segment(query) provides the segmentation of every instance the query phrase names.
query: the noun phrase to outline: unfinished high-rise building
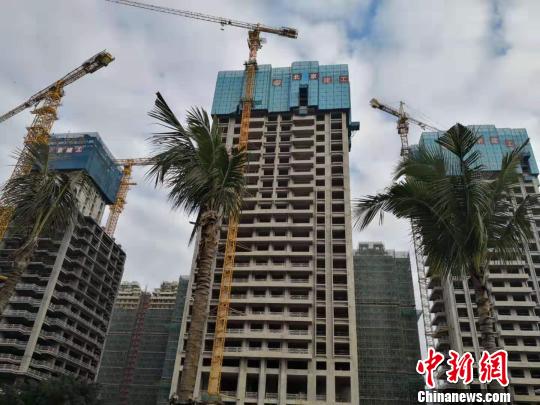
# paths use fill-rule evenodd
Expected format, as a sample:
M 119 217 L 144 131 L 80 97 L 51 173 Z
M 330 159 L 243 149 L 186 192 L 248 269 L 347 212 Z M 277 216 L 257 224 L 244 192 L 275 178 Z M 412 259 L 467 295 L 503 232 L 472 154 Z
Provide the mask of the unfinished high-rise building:
M 349 164 L 351 132 L 359 127 L 351 118 L 348 65 L 320 65 L 316 62 L 295 62 L 289 67 L 273 68 L 269 65 L 258 65 L 255 83 L 253 106 L 249 127 L 248 164 L 245 172 L 248 194 L 239 221 L 235 268 L 232 285 L 230 309 L 221 380 L 222 400 L 232 404 L 358 404 L 356 329 L 354 305 Z M 225 71 L 218 74 L 212 111 L 228 146 L 238 144 L 244 77 L 244 71 Z M 196 398 L 203 396 L 207 389 L 227 229 L 227 224 L 221 226 L 218 255 L 214 265 L 211 299 L 195 393 Z M 186 305 L 172 389 L 174 393 L 182 365 L 189 313 Z M 187 298 L 194 288 L 192 277 Z
M 169 404 L 169 394 L 175 357 L 188 282 L 187 278 L 181 277 L 177 283 L 164 282 L 150 294 L 142 290 L 137 282 L 123 282 L 115 304 L 97 380 L 101 387 L 102 398 L 107 405 L 139 404 L 144 405 Z
M 420 346 L 410 259 L 408 252 L 397 252 L 393 250 L 386 250 L 382 242 L 360 242 L 354 256 L 354 260 L 358 354 L 360 404 L 369 405 L 396 404 L 394 405 L 417 404 L 418 391 L 423 390 L 423 381 L 416 371 L 416 365 L 420 357 Z
M 508 365 L 510 381 L 509 390 L 513 395 L 513 404 L 540 404 L 540 309 L 539 305 L 540 299 L 540 205 L 532 209 L 534 234 L 528 242 L 524 244 L 521 256 L 509 262 L 491 261 L 486 275 L 494 309 L 498 346 L 508 352 Z M 480 341 L 474 290 L 470 282 L 455 279 L 441 283 L 436 277 L 430 277 L 427 284 L 435 348 L 443 353 L 451 349 L 461 352 L 472 352 L 477 360 L 481 357 L 482 347 Z M 496 128 L 492 125 L 471 126 L 479 133 L 478 145 L 474 148 L 480 153 L 482 165 L 487 174 L 500 171 L 503 156 L 529 139 L 525 129 Z M 518 204 L 528 195 L 538 194 L 538 168 L 530 143 L 522 150 L 519 181 L 515 185 L 510 197 L 514 204 Z M 423 133 L 419 142 L 430 147 L 438 147 L 434 142 L 442 133 Z M 475 368 L 475 380 L 470 388 L 474 389 L 480 388 Z M 441 369 L 439 375 L 441 379 L 441 387 L 444 387 L 445 370 Z
M 79 214 L 72 227 L 55 235 L 47 235 L 40 238 L 38 246 L 7 307 L 0 317 L 0 378 L 13 381 L 17 376 L 28 377 L 40 380 L 65 375 L 89 381 L 95 380 L 114 300 L 121 280 L 126 256 L 120 246 L 106 234 L 100 225 L 105 205 L 113 202 L 120 183 L 121 173 L 114 160 L 97 133 L 55 134 L 50 140 L 51 168 L 58 170 L 83 170 L 88 174 L 91 184 L 78 190 Z M 21 245 L 21 239 L 8 231 L 0 255 L 0 272 L 8 276 L 13 267 L 13 253 Z

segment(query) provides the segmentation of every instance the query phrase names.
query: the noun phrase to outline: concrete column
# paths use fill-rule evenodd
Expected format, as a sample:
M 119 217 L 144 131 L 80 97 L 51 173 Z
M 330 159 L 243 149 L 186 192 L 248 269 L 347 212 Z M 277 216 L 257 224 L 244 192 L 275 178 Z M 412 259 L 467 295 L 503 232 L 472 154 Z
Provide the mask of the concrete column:
M 238 377 L 237 390 L 237 404 L 240 405 L 244 403 L 245 399 L 246 388 L 247 368 L 247 359 L 243 357 L 240 361 L 240 368 Z
M 311 404 L 311 403 L 315 403 L 316 399 L 316 362 L 317 361 L 314 360 L 310 361 L 308 366 L 307 387 L 307 402 Z
M 350 369 L 351 387 L 351 404 L 359 404 L 358 369 L 357 332 L 355 295 L 354 280 L 354 265 L 352 239 L 351 189 L 349 167 L 349 147 L 348 124 L 346 114 L 342 113 L 342 134 L 343 156 L 344 196 L 345 230 L 346 244 L 347 275 L 348 285 L 347 291 L 348 297 L 349 333 Z M 335 385 L 335 377 L 331 376 L 333 385 Z M 331 392 L 334 396 L 335 390 Z
M 182 368 L 181 363 L 181 356 L 183 351 L 184 341 L 184 337 L 187 331 L 187 324 L 189 312 L 191 305 L 193 284 L 194 282 L 194 276 L 196 263 L 196 259 L 198 251 L 196 247 L 198 245 L 200 237 L 199 231 L 193 244 L 194 247 L 192 257 L 192 262 L 190 274 L 191 274 L 186 292 L 186 300 L 183 311 L 182 317 L 182 321 L 177 345 L 177 349 L 170 389 L 169 398 L 175 396 L 179 383 L 180 373 Z
M 286 404 L 287 398 L 287 361 L 285 360 L 280 360 L 279 381 L 279 393 L 278 395 L 279 399 L 278 403 L 281 404 Z
M 266 384 L 266 360 L 261 358 L 260 363 L 259 379 L 258 390 L 258 404 L 260 405 L 264 405 L 265 398 Z
M 75 223 L 71 220 L 65 232 L 58 252 L 42 299 L 41 304 L 36 316 L 29 339 L 24 352 L 19 369 L 19 373 L 25 373 L 28 371 L 30 364 L 41 330 L 44 320 L 46 316 L 55 287 L 66 256 L 67 250 L 71 240 L 75 227 Z
M 333 274 L 332 241 L 332 200 L 331 143 L 331 113 L 325 114 L 325 210 L 325 253 L 326 313 L 326 359 L 327 381 L 327 399 L 328 403 L 333 403 L 335 399 L 334 379 L 334 340 L 333 336 L 334 330 L 333 293 Z

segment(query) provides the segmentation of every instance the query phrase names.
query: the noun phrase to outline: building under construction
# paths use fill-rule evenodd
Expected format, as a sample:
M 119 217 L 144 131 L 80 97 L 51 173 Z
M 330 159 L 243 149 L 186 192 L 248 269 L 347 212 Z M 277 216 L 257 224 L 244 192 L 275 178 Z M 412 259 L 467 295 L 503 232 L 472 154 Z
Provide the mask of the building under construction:
M 494 315 L 498 347 L 508 352 L 509 390 L 513 396 L 512 404 L 540 404 L 540 218 L 540 204 L 531 210 L 533 218 L 533 234 L 528 243 L 524 243 L 521 257 L 507 262 L 492 260 L 487 270 L 487 282 L 494 308 Z M 457 279 L 442 282 L 436 277 L 430 277 L 428 283 L 432 332 L 436 349 L 447 354 L 448 350 L 452 349 L 460 353 L 471 352 L 476 359 L 480 359 L 482 350 L 477 319 L 478 314 L 475 302 L 475 293 L 471 282 Z M 480 162 L 487 174 L 500 171 L 503 156 L 529 139 L 526 129 L 497 128 L 492 125 L 479 125 L 470 127 L 479 137 L 475 150 L 480 156 Z M 539 194 L 538 167 L 532 147 L 529 143 L 523 149 L 518 170 L 520 174 L 518 183 L 513 187 L 511 198 L 514 205 L 520 203 L 527 195 L 535 195 Z M 435 142 L 442 132 L 426 132 L 421 135 L 420 143 L 432 148 L 440 148 Z M 478 373 L 475 368 L 473 382 L 468 388 L 479 389 Z M 446 375 L 443 368 L 439 373 L 440 386 L 444 387 Z
M 248 196 L 239 219 L 235 265 L 221 379 L 221 395 L 226 404 L 358 404 L 356 333 L 354 306 L 352 231 L 350 212 L 349 157 L 351 133 L 359 125 L 351 121 L 349 76 L 347 65 L 322 65 L 312 62 L 294 62 L 290 67 L 275 68 L 269 65 L 259 65 L 256 72 L 252 114 L 249 121 L 248 162 L 245 172 Z M 245 82 L 245 71 L 228 71 L 218 73 L 212 112 L 229 147 L 239 142 L 243 87 Z M 218 253 L 213 271 L 212 293 L 201 361 L 195 391 L 195 397 L 204 396 L 208 385 L 216 325 L 216 314 L 224 265 L 224 255 L 228 227 L 225 223 L 221 228 Z M 183 361 L 189 313 L 186 306 L 172 388 L 174 392 Z M 192 296 L 193 278 L 187 297 Z
M 168 404 L 169 393 L 188 281 L 181 277 L 178 282 L 170 283 L 163 282 L 152 294 L 142 291 L 138 283 L 128 282 L 122 283 L 115 305 L 107 338 L 98 377 L 103 399 L 107 405 L 135 404 L 134 405 Z
M 12 380 L 19 376 L 41 380 L 66 375 L 89 381 L 95 380 L 114 300 L 120 284 L 126 256 L 118 244 L 106 234 L 100 224 L 105 204 L 111 203 L 118 188 L 121 174 L 114 163 L 114 159 L 96 133 L 58 134 L 51 138 L 51 168 L 59 170 L 84 170 L 91 180 L 91 184 L 78 190 L 79 214 L 73 227 L 58 234 L 43 236 L 40 240 L 26 272 L 22 276 L 7 307 L 0 317 L 0 374 L 3 379 Z M 0 256 L 0 272 L 8 277 L 13 267 L 13 253 L 21 244 L 20 238 L 8 231 Z
M 366 405 L 399 404 L 416 404 L 418 391 L 423 388 L 423 381 L 416 371 L 416 364 L 420 356 L 420 347 L 410 260 L 408 253 L 386 250 L 382 242 L 368 242 L 359 244 L 354 256 L 355 288 L 357 325 L 360 403 Z

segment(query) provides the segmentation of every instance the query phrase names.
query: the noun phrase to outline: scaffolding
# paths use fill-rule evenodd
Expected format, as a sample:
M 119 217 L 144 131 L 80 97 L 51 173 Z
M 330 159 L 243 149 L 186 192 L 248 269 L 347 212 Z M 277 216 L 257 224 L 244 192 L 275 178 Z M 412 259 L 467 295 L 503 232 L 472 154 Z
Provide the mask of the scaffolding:
M 168 400 L 179 333 L 188 281 L 181 277 L 178 283 L 164 283 L 151 294 L 142 292 L 138 283 L 123 283 L 116 301 L 97 382 L 102 386 L 103 399 L 107 405 L 143 405 L 160 403 L 168 405 Z
M 420 356 L 420 347 L 410 261 L 408 254 L 385 250 L 383 243 L 361 243 L 354 257 L 357 327 L 360 401 L 364 404 L 417 404 L 417 392 L 423 388 L 422 378 L 415 371 L 416 363 Z
M 167 326 L 168 330 L 168 337 L 165 350 L 165 355 L 163 361 L 162 371 L 157 399 L 157 405 L 169 405 L 169 400 L 172 381 L 181 327 L 184 308 L 189 280 L 188 278 L 180 277 L 177 292 L 175 304 L 171 319 Z

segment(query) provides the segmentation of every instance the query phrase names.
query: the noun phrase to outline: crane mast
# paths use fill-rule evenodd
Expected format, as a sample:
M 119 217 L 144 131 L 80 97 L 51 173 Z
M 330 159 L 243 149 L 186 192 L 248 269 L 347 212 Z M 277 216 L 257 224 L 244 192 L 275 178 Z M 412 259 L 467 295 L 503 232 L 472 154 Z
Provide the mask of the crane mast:
M 32 112 L 35 116 L 24 140 L 24 146 L 36 143 L 48 144 L 51 130 L 55 120 L 58 118 L 57 111 L 64 93 L 63 88 L 86 75 L 92 73 L 106 66 L 115 59 L 111 54 L 105 51 L 101 51 L 84 62 L 81 65 L 50 85 L 35 94 L 15 108 L 0 116 L 0 123 L 31 107 L 36 106 Z M 6 233 L 13 212 L 13 208 L 3 204 L 0 197 L 0 241 Z M 16 164 L 11 176 L 13 178 L 22 174 L 27 173 L 30 169 L 29 165 L 20 158 Z
M 429 309 L 428 288 L 428 284 L 421 246 L 421 236 L 413 231 L 413 243 L 414 247 L 421 302 L 424 331 L 426 340 L 427 347 L 433 347 L 433 335 L 431 327 L 431 319 Z M 398 110 L 381 103 L 376 99 L 370 99 L 370 105 L 374 108 L 379 109 L 398 118 L 397 123 L 397 130 L 401 140 L 401 156 L 406 156 L 411 152 L 408 141 L 409 121 L 419 126 L 420 128 L 440 132 L 440 130 L 421 121 L 417 120 L 409 115 L 404 110 L 404 102 L 400 101 L 400 106 Z
M 438 129 L 420 121 L 412 117 L 404 111 L 404 102 L 400 101 L 400 106 L 398 110 L 381 103 L 376 99 L 374 98 L 370 100 L 370 105 L 374 108 L 379 109 L 398 118 L 397 123 L 397 130 L 400 137 L 402 146 L 401 151 L 401 155 L 404 156 L 408 154 L 410 150 L 408 141 L 409 123 L 410 121 L 423 129 L 429 129 L 435 131 L 439 131 Z
M 239 151 L 246 151 L 248 142 L 249 123 L 252 109 L 255 78 L 257 67 L 257 53 L 262 45 L 261 32 L 273 34 L 289 38 L 297 38 L 297 29 L 286 27 L 275 28 L 263 25 L 250 23 L 194 12 L 163 7 L 129 0 L 107 0 L 109 2 L 190 18 L 216 23 L 222 26 L 232 26 L 248 30 L 248 38 L 249 58 L 245 64 L 244 89 L 242 100 L 241 124 L 238 147 Z M 229 310 L 230 296 L 235 257 L 238 226 L 238 217 L 231 217 L 229 219 L 220 289 L 220 293 L 217 311 L 210 372 L 208 384 L 208 394 L 211 400 L 219 401 L 220 385 L 224 348 Z
M 136 185 L 136 183 L 131 182 L 132 172 L 133 166 L 143 166 L 150 165 L 153 163 L 151 158 L 136 158 L 132 159 L 118 159 L 114 162 L 118 165 L 123 167 L 122 172 L 122 176 L 118 192 L 117 193 L 114 204 L 110 206 L 109 215 L 105 227 L 105 231 L 109 236 L 113 237 L 115 232 L 118 221 L 126 203 L 127 194 L 131 186 Z

